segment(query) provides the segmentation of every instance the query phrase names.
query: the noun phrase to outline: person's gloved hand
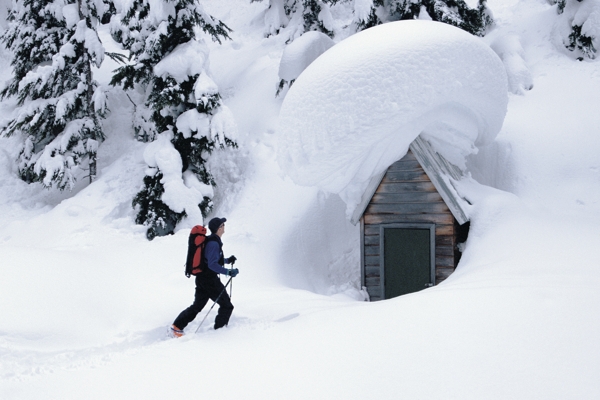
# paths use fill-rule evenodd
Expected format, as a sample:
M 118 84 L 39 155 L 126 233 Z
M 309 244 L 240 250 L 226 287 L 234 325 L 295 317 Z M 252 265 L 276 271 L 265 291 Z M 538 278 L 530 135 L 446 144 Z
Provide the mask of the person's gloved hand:
M 233 255 L 228 258 L 228 263 L 232 265 L 234 264 L 237 259 L 234 255 Z
M 237 268 L 234 268 L 227 270 L 227 276 L 229 276 L 234 277 L 238 275 L 239 271 Z

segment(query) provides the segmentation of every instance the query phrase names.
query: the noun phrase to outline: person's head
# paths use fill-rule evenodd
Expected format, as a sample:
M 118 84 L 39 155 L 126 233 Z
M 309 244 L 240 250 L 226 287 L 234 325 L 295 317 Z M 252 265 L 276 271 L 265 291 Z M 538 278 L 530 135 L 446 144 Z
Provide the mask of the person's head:
M 224 234 L 226 218 L 219 218 L 217 217 L 210 220 L 208 226 L 211 233 L 215 234 L 220 237 Z

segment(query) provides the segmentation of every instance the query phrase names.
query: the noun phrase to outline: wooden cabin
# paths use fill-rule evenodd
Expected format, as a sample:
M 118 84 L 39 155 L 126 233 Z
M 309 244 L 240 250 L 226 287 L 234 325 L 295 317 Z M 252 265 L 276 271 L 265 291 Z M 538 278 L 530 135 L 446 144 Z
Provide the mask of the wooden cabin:
M 439 284 L 453 272 L 460 258 L 458 244 L 465 241 L 469 225 L 466 209 L 469 203 L 459 195 L 452 184 L 463 177 L 463 172 L 434 150 L 428 141 L 419 136 L 411 145 L 406 156 L 392 164 L 384 173 L 373 178 L 352 218 L 352 223 L 361 223 L 361 266 L 362 284 L 369 294 L 371 301 L 386 299 L 417 291 Z

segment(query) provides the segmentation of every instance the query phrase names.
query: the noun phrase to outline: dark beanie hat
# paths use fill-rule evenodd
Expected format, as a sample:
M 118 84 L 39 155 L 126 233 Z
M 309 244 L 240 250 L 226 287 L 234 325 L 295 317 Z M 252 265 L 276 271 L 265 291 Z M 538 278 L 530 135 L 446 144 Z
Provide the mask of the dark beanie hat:
M 209 228 L 212 233 L 216 233 L 219 228 L 222 224 L 226 222 L 226 218 L 216 218 L 218 217 L 211 219 L 208 225 Z

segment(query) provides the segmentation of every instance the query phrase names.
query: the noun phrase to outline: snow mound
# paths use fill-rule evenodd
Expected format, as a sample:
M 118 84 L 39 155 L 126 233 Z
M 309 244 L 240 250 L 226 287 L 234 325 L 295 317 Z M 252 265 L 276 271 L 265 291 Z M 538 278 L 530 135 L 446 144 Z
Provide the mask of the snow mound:
M 450 25 L 431 21 L 413 20 L 389 23 L 366 30 L 341 42 L 316 59 L 298 78 L 283 102 L 280 117 L 278 156 L 279 165 L 297 184 L 317 187 L 328 192 L 338 193 L 346 203 L 348 216 L 352 214 L 371 178 L 405 155 L 411 142 L 422 132 L 438 152 L 463 169 L 466 156 L 477 152 L 477 147 L 490 142 L 499 133 L 507 109 L 508 91 L 506 72 L 503 63 L 490 47 L 478 38 Z
M 315 31 L 311 31 L 305 33 L 301 36 L 286 46 L 281 59 L 279 69 L 279 77 L 289 82 L 294 80 L 316 59 L 335 44 L 333 40 L 323 33 Z
M 207 66 L 207 63 L 209 51 L 207 46 L 203 41 L 191 40 L 190 41 L 179 45 L 169 54 L 162 59 L 154 68 L 154 73 L 158 76 L 162 77 L 171 76 L 178 82 L 183 82 L 192 76 L 201 74 Z
M 525 60 L 525 53 L 519 37 L 514 34 L 507 34 L 495 40 L 490 46 L 496 52 L 503 62 L 506 69 L 509 87 L 510 91 L 515 94 L 522 95 L 527 91 L 533 89 L 533 78 Z

